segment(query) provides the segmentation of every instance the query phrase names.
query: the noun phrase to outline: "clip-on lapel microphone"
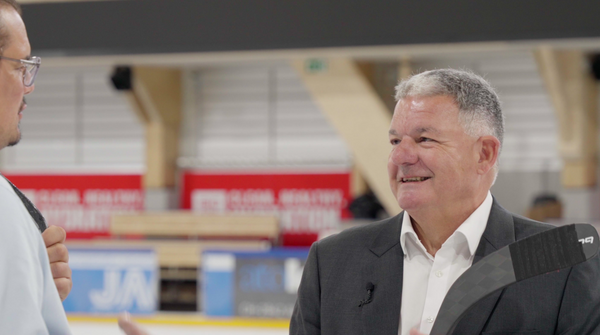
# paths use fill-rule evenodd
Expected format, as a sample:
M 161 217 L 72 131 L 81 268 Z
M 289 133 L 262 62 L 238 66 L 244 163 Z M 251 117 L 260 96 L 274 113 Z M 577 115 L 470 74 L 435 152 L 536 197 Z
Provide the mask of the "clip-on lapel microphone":
M 362 307 L 362 306 L 367 304 L 371 302 L 372 300 L 372 294 L 374 290 L 374 284 L 370 282 L 366 283 L 367 297 L 365 300 L 360 301 L 360 303 L 358 307 Z

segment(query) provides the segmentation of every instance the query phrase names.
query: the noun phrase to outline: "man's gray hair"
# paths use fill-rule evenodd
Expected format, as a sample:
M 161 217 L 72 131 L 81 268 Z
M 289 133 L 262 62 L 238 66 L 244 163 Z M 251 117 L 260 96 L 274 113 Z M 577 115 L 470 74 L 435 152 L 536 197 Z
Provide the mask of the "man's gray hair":
M 504 119 L 498 95 L 489 83 L 481 77 L 471 72 L 452 69 L 438 69 L 420 73 L 400 82 L 396 87 L 396 100 L 401 100 L 407 97 L 426 97 L 444 95 L 452 97 L 459 108 L 459 122 L 468 135 L 476 137 L 487 135 L 494 135 L 502 145 L 504 132 Z

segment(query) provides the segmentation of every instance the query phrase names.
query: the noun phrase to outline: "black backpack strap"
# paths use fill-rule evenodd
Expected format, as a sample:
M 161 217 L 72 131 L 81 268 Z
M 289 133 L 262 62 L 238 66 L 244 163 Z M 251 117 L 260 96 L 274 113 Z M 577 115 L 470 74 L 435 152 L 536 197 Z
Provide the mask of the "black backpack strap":
M 47 227 L 45 220 L 41 213 L 25 195 L 11 182 L 7 178 L 2 175 L 8 182 L 11 185 L 15 192 L 21 200 L 35 222 L 40 232 L 44 232 Z

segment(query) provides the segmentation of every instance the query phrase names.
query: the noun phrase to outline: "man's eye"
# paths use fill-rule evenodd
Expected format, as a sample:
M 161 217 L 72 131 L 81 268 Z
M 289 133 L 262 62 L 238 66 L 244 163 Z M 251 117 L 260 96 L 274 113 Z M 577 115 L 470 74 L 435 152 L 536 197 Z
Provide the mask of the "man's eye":
M 400 140 L 398 139 L 391 139 L 390 142 L 392 145 L 396 145 L 400 143 Z
M 433 141 L 432 139 L 424 137 L 420 137 L 419 142 L 429 142 Z

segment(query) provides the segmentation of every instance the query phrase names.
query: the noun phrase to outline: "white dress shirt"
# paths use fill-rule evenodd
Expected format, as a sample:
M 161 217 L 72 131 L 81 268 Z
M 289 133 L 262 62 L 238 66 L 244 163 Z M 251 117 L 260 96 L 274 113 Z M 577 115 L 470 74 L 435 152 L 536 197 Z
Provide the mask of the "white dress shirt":
M 415 328 L 424 334 L 429 334 L 446 293 L 457 278 L 472 265 L 473 259 L 488 220 L 493 200 L 489 190 L 486 199 L 459 227 L 444 243 L 434 257 L 428 253 L 414 231 L 409 214 L 405 210 L 401 230 L 400 241 L 404 254 L 402 296 L 399 335 L 408 335 L 411 328 Z

